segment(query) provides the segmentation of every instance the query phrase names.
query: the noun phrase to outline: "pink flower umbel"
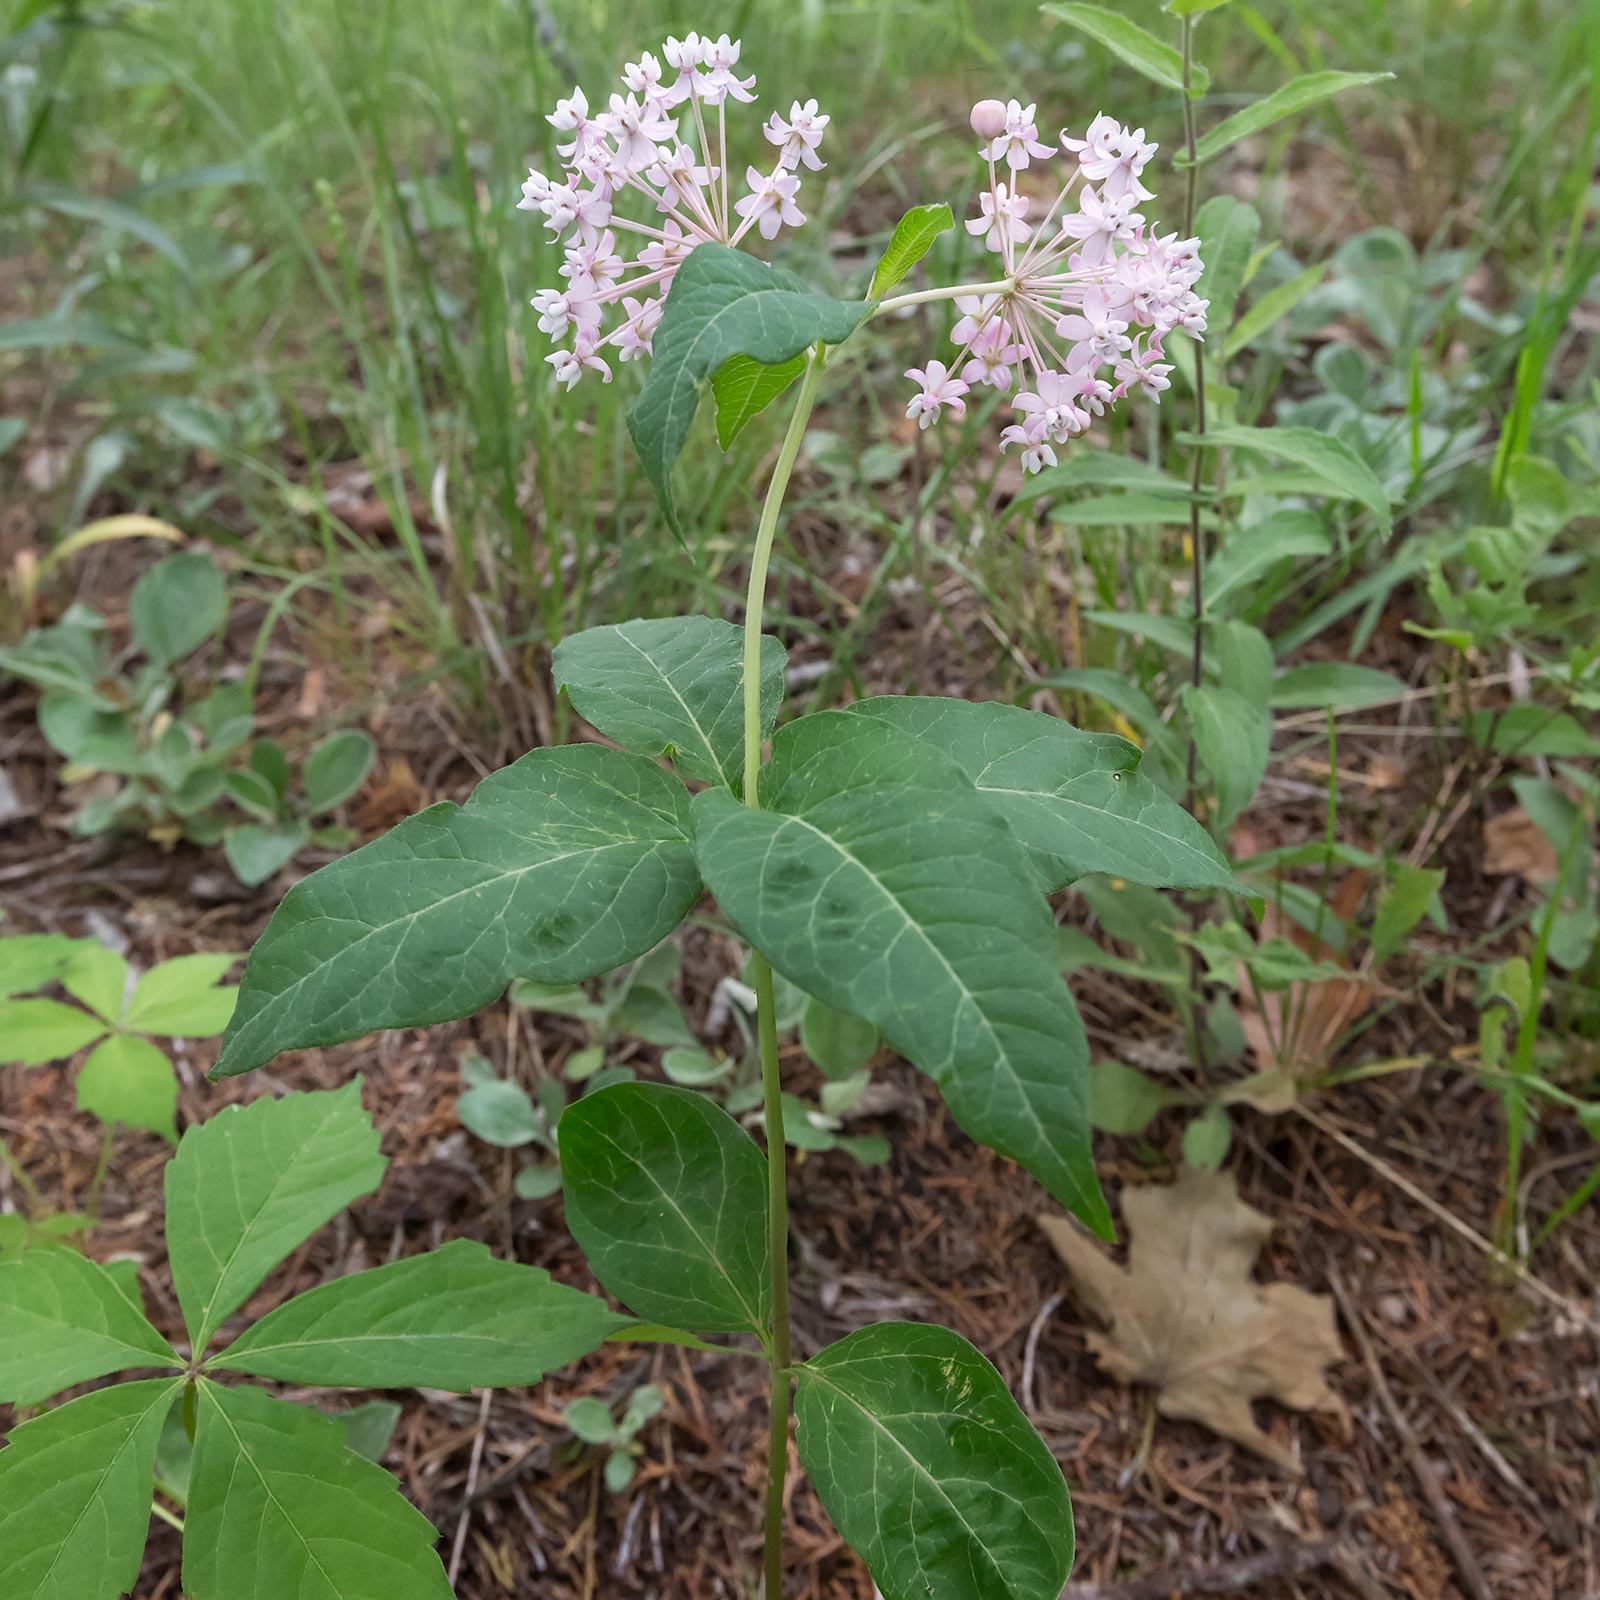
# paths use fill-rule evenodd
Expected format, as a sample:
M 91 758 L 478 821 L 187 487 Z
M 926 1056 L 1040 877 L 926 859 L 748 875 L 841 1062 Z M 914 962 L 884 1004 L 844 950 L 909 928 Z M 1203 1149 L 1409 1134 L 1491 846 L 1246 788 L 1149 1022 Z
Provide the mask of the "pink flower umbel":
M 556 147 L 566 166 L 557 178 L 530 171 L 517 208 L 541 213 L 553 236 L 566 242 L 562 287 L 541 289 L 532 301 L 541 331 L 572 345 L 547 357 L 558 383 L 571 388 L 587 370 L 611 381 L 608 345 L 623 362 L 647 354 L 674 276 L 694 247 L 707 241 L 736 246 L 753 227 L 767 240 L 806 221 L 797 201 L 801 167 L 818 171 L 824 164 L 816 153 L 829 120 L 813 100 L 793 103 L 787 120 L 774 114 L 761 131 L 777 153 L 772 171 L 747 167 L 748 195 L 730 202 L 726 105 L 753 100 L 754 77 L 739 74 L 740 42 L 690 33 L 624 67 L 621 92 L 599 97 L 610 109 L 598 111 L 578 87 L 546 119 L 567 140 Z M 605 332 L 613 307 L 622 313 Z M 623 254 L 632 239 L 632 260 Z
M 972 126 L 988 169 L 988 184 L 965 228 L 1001 259 L 1002 276 L 992 281 L 906 295 L 884 306 L 953 297 L 962 314 L 950 334 L 959 352 L 949 366 L 935 360 L 906 374 L 920 386 L 906 413 L 927 428 L 948 408 L 961 415 L 968 387 L 984 384 L 1009 392 L 1016 382 L 1012 422 L 1002 430 L 1002 449 L 1017 445 L 1027 472 L 1056 464 L 1055 447 L 1086 432 L 1093 420 L 1134 390 L 1158 400 L 1172 367 L 1163 358 L 1163 341 L 1176 330 L 1199 337 L 1205 330 L 1206 303 L 1193 292 L 1202 271 L 1197 240 L 1161 234 L 1137 207 L 1155 197 L 1140 178 L 1157 147 L 1103 113 L 1093 120 L 1082 139 L 1060 136 L 1060 149 L 1076 159 L 1039 224 L 1028 221 L 1040 208 L 1017 190 L 1019 174 L 1033 175 L 1056 151 L 1039 139 L 1034 106 L 985 99 L 973 107 Z M 998 176 L 1003 161 L 1009 182 Z

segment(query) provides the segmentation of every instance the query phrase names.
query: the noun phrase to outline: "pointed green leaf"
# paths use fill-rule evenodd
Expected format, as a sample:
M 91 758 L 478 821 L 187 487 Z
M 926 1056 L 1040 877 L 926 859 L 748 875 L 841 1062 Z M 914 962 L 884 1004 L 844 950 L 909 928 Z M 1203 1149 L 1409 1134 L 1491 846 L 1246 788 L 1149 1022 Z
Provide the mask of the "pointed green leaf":
M 701 1331 L 764 1330 L 770 1310 L 767 1163 L 752 1139 L 728 1114 L 700 1092 L 651 1084 L 624 1083 L 585 1096 L 564 1113 L 559 1129 L 567 1224 L 602 1285 L 642 1318 Z
M 225 579 L 208 556 L 195 553 L 180 553 L 166 557 L 144 573 L 133 588 L 129 601 L 129 616 L 135 640 L 155 664 L 164 666 L 189 654 L 225 621 L 227 608 Z
M 1356 709 L 1392 702 L 1405 696 L 1408 686 L 1404 681 L 1389 673 L 1348 662 L 1318 662 L 1288 669 L 1273 681 L 1270 704 L 1278 708 Z
M 876 718 L 943 751 L 971 778 L 980 793 L 996 807 L 1033 858 L 1051 892 L 1088 873 L 1101 873 L 1156 887 L 1233 887 L 1233 877 L 1211 837 L 1186 811 L 1140 772 L 1140 750 L 1119 736 L 1084 732 L 1043 713 L 998 703 L 975 703 L 935 697 L 883 696 L 856 703 L 849 714 Z
M 1040 7 L 1044 13 L 1071 25 L 1103 45 L 1124 62 L 1161 87 L 1181 92 L 1184 86 L 1182 60 L 1179 52 L 1109 7 L 1078 3 L 1051 3 Z M 1192 67 L 1192 93 L 1203 93 L 1209 82 L 1209 73 L 1197 64 Z
M 869 296 L 876 301 L 899 283 L 926 255 L 939 235 L 955 227 L 949 205 L 942 203 L 913 207 L 902 216 L 883 255 L 875 268 Z
M 1238 320 L 1227 334 L 1223 359 L 1230 360 L 1264 334 L 1289 313 L 1317 287 L 1326 273 L 1329 263 L 1319 262 L 1260 296 Z
M 0 1063 L 30 1067 L 71 1056 L 106 1033 L 106 1023 L 77 1008 L 45 997 L 0 1001 Z
M 138 982 L 122 1022 L 127 1028 L 143 1033 L 173 1037 L 202 1038 L 221 1032 L 232 1014 L 237 990 L 214 987 L 241 958 L 233 953 L 200 953 L 171 959 L 149 970 Z
M 880 1039 L 878 1029 L 870 1023 L 842 1012 L 813 999 L 808 1002 L 801 1024 L 801 1043 L 808 1057 L 831 1082 L 841 1082 L 866 1067 L 878 1050 Z
M 146 1039 L 116 1034 L 100 1043 L 80 1068 L 76 1086 L 77 1107 L 99 1118 L 103 1123 L 148 1131 L 177 1142 L 176 1122 L 177 1084 L 173 1068 L 165 1054 Z
M 1372 511 L 1386 536 L 1393 530 L 1388 494 L 1370 467 L 1342 438 L 1307 427 L 1249 427 L 1240 424 L 1209 428 L 1205 435 L 1183 435 L 1183 442 L 1214 448 L 1227 447 L 1250 450 L 1295 463 L 1310 472 L 1324 487 L 1327 494 L 1361 503 Z
M 1383 962 L 1403 948 L 1410 933 L 1430 908 L 1445 877 L 1444 870 L 1420 868 L 1403 862 L 1396 865 L 1391 882 L 1379 896 L 1371 939 L 1371 953 L 1374 964 Z
M 79 941 L 63 935 L 35 934 L 0 938 L 0 999 L 34 990 L 57 978 L 78 950 Z
M 68 992 L 109 1023 L 115 1023 L 121 1016 L 125 1002 L 129 973 L 127 962 L 118 953 L 95 941 L 84 940 L 62 974 L 61 981 Z
M 721 791 L 705 790 L 694 802 L 696 850 L 706 881 L 742 936 L 807 993 L 878 1026 L 890 1044 L 937 1081 L 956 1119 L 973 1137 L 1017 1161 L 1095 1227 L 1110 1227 L 1090 1158 L 1084 1029 L 1056 964 L 1055 926 L 1028 857 L 999 813 L 952 761 L 928 742 L 909 738 L 880 718 L 825 711 L 779 730 L 763 783 L 763 811 L 746 808 Z
M 197 1427 L 183 1550 L 183 1588 L 191 1600 L 424 1600 L 451 1600 L 451 1590 L 433 1545 L 436 1535 L 430 1523 L 402 1497 L 392 1476 L 348 1447 L 343 1427 L 315 1411 L 277 1401 L 255 1388 L 225 1388 L 203 1381 L 199 1384 Z
M 342 1042 L 379 1028 L 419 1026 L 469 1015 L 498 998 L 513 977 L 568 983 L 612 969 L 651 950 L 681 919 L 700 891 L 688 835 L 687 796 L 680 782 L 646 760 L 592 744 L 534 751 L 481 783 L 463 808 L 444 802 L 402 823 L 387 835 L 313 874 L 289 891 L 249 958 L 216 1074 L 247 1072 L 285 1049 Z
M 216 1331 L 279 1262 L 354 1199 L 378 1187 L 386 1162 L 378 1150 L 379 1136 L 361 1105 L 359 1081 L 335 1091 L 290 1094 L 223 1108 L 203 1124 L 188 1129 L 166 1170 L 167 1236 L 172 1275 L 195 1353 L 202 1353 Z
M 613 1313 L 603 1300 L 553 1281 L 544 1269 L 496 1259 L 482 1244 L 457 1239 L 434 1251 L 333 1280 L 297 1296 L 252 1325 L 210 1365 L 286 1382 L 330 1387 L 472 1389 L 537 1383 L 545 1374 L 591 1352 L 631 1320 Z
M 991 1364 L 964 1338 L 937 1326 L 890 1322 L 863 1329 L 830 1346 L 798 1369 L 798 1446 L 806 1471 L 843 1537 L 863 1557 L 886 1600 L 1055 1600 L 1066 1581 L 1073 1556 L 1072 1512 L 1061 1470 Z
M 129 1368 L 178 1365 L 176 1354 L 106 1270 L 72 1249 L 36 1249 L 0 1266 L 0 1401 L 32 1406 L 62 1389 Z
M 9 1600 L 113 1600 L 130 1592 L 137 1581 L 149 1527 L 154 1460 L 163 1422 L 181 1385 L 176 1380 L 146 1380 L 87 1393 L 14 1429 L 0 1455 L 0 1592 Z
M 741 789 L 743 754 L 743 635 L 739 626 L 711 617 L 691 616 L 634 621 L 586 630 L 562 640 L 553 654 L 553 675 L 579 713 L 610 739 L 645 757 L 669 756 L 685 777 Z M 770 736 L 784 693 L 787 653 L 777 639 L 764 635 L 761 642 L 762 738 Z
M 1213 780 L 1217 824 L 1224 827 L 1236 818 L 1253 797 L 1265 774 L 1270 757 L 1272 725 L 1270 714 L 1231 690 L 1210 686 L 1185 686 L 1181 694 L 1190 718 L 1198 756 Z
M 812 291 L 800 278 L 719 243 L 698 245 L 678 269 L 654 337 L 649 376 L 627 419 L 629 430 L 669 527 L 682 533 L 671 496 L 670 471 L 682 449 L 699 402 L 699 387 L 732 356 L 740 353 L 768 366 L 785 363 L 819 342 L 835 345 L 846 339 L 872 310 L 870 302 L 845 302 Z
M 722 364 L 711 377 L 716 406 L 716 420 L 719 445 L 726 452 L 755 417 L 781 395 L 805 369 L 807 357 L 804 353 L 778 364 L 765 364 L 742 354 L 735 354 Z
M 1200 240 L 1200 257 L 1205 266 L 1195 292 L 1208 302 L 1207 327 L 1218 342 L 1224 340 L 1233 322 L 1237 302 L 1260 231 L 1260 217 L 1253 206 L 1225 193 L 1211 198 L 1201 207 L 1195 219 L 1195 232 Z
M 1208 161 L 1240 140 L 1319 102 L 1351 89 L 1390 79 L 1395 75 L 1389 72 L 1356 73 L 1337 71 L 1323 71 L 1302 75 L 1221 122 L 1198 141 L 1195 152 L 1196 163 Z

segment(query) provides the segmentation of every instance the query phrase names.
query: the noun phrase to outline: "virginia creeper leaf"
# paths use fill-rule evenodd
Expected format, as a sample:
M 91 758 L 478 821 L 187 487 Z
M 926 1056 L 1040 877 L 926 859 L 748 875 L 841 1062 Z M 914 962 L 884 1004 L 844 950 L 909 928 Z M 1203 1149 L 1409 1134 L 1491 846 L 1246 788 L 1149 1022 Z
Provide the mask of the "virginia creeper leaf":
M 457 1239 L 434 1251 L 336 1279 L 300 1294 L 253 1324 L 210 1365 L 288 1382 L 332 1387 L 468 1389 L 537 1383 L 547 1372 L 589 1353 L 632 1320 L 618 1316 L 600 1299 L 554 1281 L 544 1269 L 497 1259 L 481 1244 Z
M 167 1236 L 172 1276 L 195 1353 L 202 1352 L 217 1329 L 280 1261 L 354 1199 L 377 1188 L 386 1164 L 375 1128 L 361 1106 L 359 1081 L 335 1091 L 293 1094 L 225 1107 L 205 1122 L 187 1130 L 166 1171 Z
M 148 1531 L 155 1455 L 165 1417 L 180 1387 L 179 1381 L 155 1379 L 115 1386 L 86 1394 L 15 1428 L 0 1455 L 0 1592 L 9 1600 L 114 1600 L 132 1590 L 139 1573 Z
M 937 697 L 887 696 L 867 699 L 850 708 L 851 715 L 872 717 L 944 751 L 972 780 L 980 793 L 996 807 L 1031 854 L 1049 891 L 1091 872 L 1158 887 L 1232 887 L 1233 877 L 1211 837 L 1187 812 L 1139 771 L 1140 750 L 1119 736 L 1084 732 L 1045 714 L 1001 703 L 975 703 Z
M 33 1249 L 0 1266 L 0 1401 L 32 1406 L 62 1389 L 129 1368 L 178 1365 L 177 1355 L 105 1269 L 71 1249 Z
M 215 1074 L 230 1075 L 255 1068 L 285 1049 L 342 1042 L 379 1028 L 418 1026 L 469 1015 L 498 998 L 513 977 L 568 983 L 612 969 L 647 952 L 676 925 L 700 891 L 688 836 L 687 795 L 677 780 L 642 758 L 595 745 L 536 750 L 480 783 L 463 808 L 444 802 L 403 822 L 384 837 L 314 873 L 287 894 L 250 956 Z
M 4 1064 L 31 1067 L 69 1056 L 106 1033 L 105 1023 L 81 1010 L 52 999 L 31 997 L 0 1002 L 0 1059 Z
M 231 1015 L 237 991 L 215 987 L 240 958 L 236 954 L 203 952 L 174 958 L 154 966 L 139 979 L 123 1019 L 125 1026 L 137 1032 L 175 1037 L 207 1037 L 223 1031 Z
M 78 941 L 65 935 L 33 934 L 0 938 L 0 1000 L 33 990 L 58 977 L 78 949 Z
M 926 741 L 910 739 L 879 718 L 827 711 L 781 728 L 763 778 L 763 811 L 741 806 L 722 791 L 706 790 L 694 802 L 696 849 L 706 881 L 742 936 L 809 995 L 878 1026 L 890 1044 L 937 1081 L 956 1119 L 973 1137 L 1017 1161 L 1096 1228 L 1110 1225 L 1090 1160 L 1084 1029 L 1056 963 L 1056 930 L 1029 859 L 1000 814 L 951 760 Z
M 949 205 L 942 203 L 913 207 L 902 216 L 883 255 L 875 268 L 869 296 L 875 300 L 902 281 L 927 253 L 940 234 L 953 228 L 954 221 Z
M 715 400 L 718 443 L 726 451 L 755 417 L 783 393 L 804 370 L 807 358 L 803 353 L 778 364 L 764 364 L 742 354 L 735 354 L 722 364 L 711 377 Z
M 199 1384 L 197 1426 L 183 1553 L 183 1587 L 192 1600 L 444 1600 L 451 1600 L 451 1590 L 433 1544 L 436 1535 L 429 1521 L 403 1498 L 390 1474 L 348 1448 L 344 1428 L 320 1413 L 273 1399 L 254 1387 L 225 1388 L 203 1381 Z
M 580 714 L 609 738 L 642 756 L 669 756 L 685 777 L 726 785 L 736 793 L 742 789 L 743 735 L 743 633 L 736 625 L 703 615 L 633 621 L 589 629 L 564 639 L 553 654 L 553 674 Z M 784 695 L 786 652 L 779 640 L 764 635 L 761 642 L 762 738 L 769 737 Z
M 728 1114 L 700 1092 L 652 1084 L 624 1083 L 587 1095 L 566 1110 L 559 1126 L 567 1224 L 602 1285 L 644 1319 L 702 1331 L 764 1330 L 770 1310 L 767 1166 L 754 1141 Z
M 91 1053 L 79 1070 L 75 1092 L 79 1108 L 99 1118 L 104 1123 L 149 1131 L 176 1143 L 177 1083 L 172 1064 L 159 1048 L 142 1038 L 116 1034 L 104 1040 Z
M 818 342 L 839 345 L 871 311 L 870 301 L 846 302 L 812 291 L 801 278 L 718 243 L 697 245 L 677 271 L 653 340 L 649 377 L 627 418 L 629 430 L 669 527 L 682 536 L 670 488 L 670 473 L 686 439 L 699 402 L 699 386 L 737 353 L 771 367 L 790 360 Z
M 886 1600 L 1056 1600 L 1070 1571 L 1074 1545 L 1071 1506 L 1061 1470 L 991 1364 L 965 1338 L 936 1326 L 889 1322 L 867 1327 L 831 1345 L 798 1369 L 798 1445 L 806 1470 L 843 1537 L 864 1559 Z

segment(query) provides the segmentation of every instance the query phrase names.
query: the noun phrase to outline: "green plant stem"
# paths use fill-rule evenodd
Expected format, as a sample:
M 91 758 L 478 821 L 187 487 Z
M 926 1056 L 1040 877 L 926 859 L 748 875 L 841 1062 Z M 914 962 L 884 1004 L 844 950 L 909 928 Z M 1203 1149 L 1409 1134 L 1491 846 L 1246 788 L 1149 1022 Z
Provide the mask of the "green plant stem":
M 85 1210 L 92 1221 L 98 1223 L 101 1197 L 113 1150 L 114 1130 L 110 1124 L 102 1128 L 101 1144 L 96 1165 L 86 1197 Z
M 785 1142 L 772 969 L 760 952 L 753 952 L 769 1183 L 769 1246 L 771 1281 L 771 1316 L 766 1343 L 771 1377 L 768 1481 L 763 1552 L 766 1600 L 780 1600 L 783 1574 L 782 1527 L 789 1433 L 791 1344 L 788 1287 L 788 1243 Z M 743 699 L 744 721 L 743 802 L 759 809 L 759 774 L 761 763 L 761 640 L 767 578 L 780 509 L 812 408 L 825 354 L 819 345 L 809 357 L 791 418 L 768 486 L 752 555 L 744 625 Z
M 1195 444 L 1191 473 L 1190 542 L 1194 628 L 1191 681 L 1197 691 L 1202 685 L 1204 665 L 1204 549 L 1199 496 L 1205 455 L 1203 443 Z M 1196 153 L 1197 133 L 1195 102 L 1189 93 L 1192 81 L 1194 21 L 1186 16 L 1182 23 L 1183 120 L 1188 161 L 1182 236 L 1191 237 L 1193 232 L 1199 171 Z M 1195 405 L 1194 432 L 1202 441 L 1206 432 L 1206 402 L 1203 340 L 1194 343 L 1194 385 Z M 1186 803 L 1192 801 L 1197 765 L 1197 745 L 1191 717 L 1188 743 L 1186 777 Z

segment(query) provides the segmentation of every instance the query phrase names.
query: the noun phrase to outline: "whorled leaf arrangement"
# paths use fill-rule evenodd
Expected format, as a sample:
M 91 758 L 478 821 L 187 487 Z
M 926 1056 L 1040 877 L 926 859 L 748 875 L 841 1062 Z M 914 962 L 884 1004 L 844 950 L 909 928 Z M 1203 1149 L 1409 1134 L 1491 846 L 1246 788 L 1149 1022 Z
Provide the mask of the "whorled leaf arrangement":
M 138 1568 L 156 1440 L 179 1395 L 194 1447 L 184 1582 L 194 1598 L 299 1594 L 406 1600 L 448 1593 L 426 1524 L 325 1420 L 219 1378 L 234 1373 L 303 1385 L 472 1387 L 527 1383 L 618 1334 L 708 1348 L 703 1333 L 753 1336 L 774 1382 L 766 1583 L 777 1600 L 790 1391 L 797 1393 L 800 1454 L 830 1512 L 889 1600 L 1054 1600 L 1070 1569 L 1073 1526 L 1063 1474 L 994 1369 L 967 1341 L 939 1327 L 881 1323 L 798 1360 L 790 1350 L 782 1124 L 771 968 L 867 1037 L 881 1036 L 935 1082 L 962 1128 L 1026 1168 L 1097 1231 L 1110 1227 L 1091 1161 L 1085 1033 L 1061 971 L 1049 894 L 1091 871 L 1154 886 L 1225 887 L 1233 881 L 1211 838 L 1142 771 L 1136 746 L 1007 705 L 879 698 L 775 727 L 784 685 L 784 648 L 759 634 L 763 573 L 823 357 L 876 307 L 817 295 L 799 280 L 718 245 L 702 245 L 678 268 L 630 427 L 670 522 L 669 475 L 708 380 L 734 433 L 797 376 L 802 385 L 757 536 L 746 628 L 703 617 L 640 620 L 577 634 L 556 649 L 555 674 L 576 708 L 612 743 L 537 750 L 483 782 L 464 805 L 438 804 L 293 888 L 250 955 L 216 1073 L 241 1074 L 289 1050 L 471 1015 L 519 979 L 570 985 L 639 958 L 668 936 L 707 888 L 754 953 L 768 1150 L 701 1091 L 636 1082 L 605 1087 L 568 1106 L 559 1125 L 562 1194 L 571 1228 L 601 1285 L 639 1320 L 467 1243 L 322 1284 L 210 1350 L 270 1268 L 381 1176 L 382 1156 L 352 1092 L 260 1102 L 189 1131 L 168 1171 L 168 1251 L 193 1353 L 186 1366 L 104 1270 L 65 1254 L 32 1255 L 0 1273 L 0 1396 L 29 1401 L 123 1369 L 178 1366 L 184 1375 L 92 1393 L 25 1424 L 0 1459 L 0 1593 L 93 1600 L 117 1594 Z M 874 279 L 873 296 L 905 275 L 951 220 L 935 206 L 908 217 Z

